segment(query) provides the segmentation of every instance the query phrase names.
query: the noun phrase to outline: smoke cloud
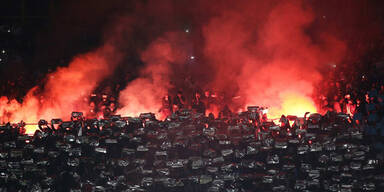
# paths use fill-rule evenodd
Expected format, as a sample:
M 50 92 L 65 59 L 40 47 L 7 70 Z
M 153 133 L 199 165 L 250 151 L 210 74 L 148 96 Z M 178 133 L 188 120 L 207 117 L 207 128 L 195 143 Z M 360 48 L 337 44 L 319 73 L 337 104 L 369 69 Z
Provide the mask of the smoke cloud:
M 115 1 L 124 6 L 109 6 L 113 7 L 129 7 L 127 14 L 121 8 L 115 17 L 108 17 L 114 20 L 108 27 L 103 45 L 88 53 L 78 55 L 65 67 L 61 67 L 47 76 L 47 81 L 43 87 L 35 87 L 28 92 L 22 103 L 4 97 L 0 97 L 0 121 L 5 122 L 17 122 L 23 120 L 27 122 L 36 122 L 40 119 L 65 118 L 73 111 L 88 111 L 87 97 L 107 78 L 118 79 L 131 79 L 120 92 L 118 114 L 127 115 L 137 115 L 143 112 L 157 112 L 161 106 L 161 98 L 170 91 L 181 90 L 185 93 L 204 90 L 212 90 L 224 96 L 220 107 L 227 105 L 234 112 L 242 110 L 248 105 L 268 106 L 271 117 L 277 117 L 282 114 L 303 115 L 306 111 L 317 112 L 313 96 L 316 85 L 321 84 L 325 77 L 324 71 L 333 63 L 342 63 L 347 55 L 351 53 L 349 37 L 357 37 L 366 41 L 369 35 L 380 33 L 380 29 L 371 26 L 366 29 L 377 31 L 364 33 L 354 24 L 363 23 L 367 25 L 372 16 L 359 11 L 360 3 L 349 3 L 347 8 L 343 9 L 344 15 L 337 15 L 338 9 L 324 9 L 315 2 L 301 0 L 291 1 L 259 1 L 251 0 L 229 1 L 183 1 L 177 0 L 151 1 L 130 3 Z M 117 67 L 135 75 L 127 78 L 115 75 Z M 136 72 L 130 68 L 139 66 L 128 59 L 133 55 L 144 64 Z M 97 13 L 95 18 L 102 19 L 105 15 Z M 365 17 L 350 17 L 352 12 Z M 348 26 L 346 31 L 335 26 Z M 370 5 L 365 5 L 367 10 L 371 10 Z M 88 14 L 87 19 L 94 18 Z
M 345 44 L 329 34 L 325 33 L 318 37 L 318 42 L 315 42 L 308 32 L 310 26 L 314 20 L 312 8 L 300 1 L 283 1 L 273 5 L 261 5 L 270 11 L 266 14 L 259 14 L 252 9 L 247 8 L 248 4 L 241 6 L 236 10 L 224 10 L 221 16 L 213 18 L 203 29 L 206 42 L 204 53 L 216 71 L 216 76 L 211 86 L 223 90 L 235 90 L 227 88 L 237 86 L 238 92 L 244 99 L 245 104 L 266 106 L 270 107 L 275 116 L 288 112 L 305 114 L 305 110 L 316 110 L 312 100 L 313 86 L 323 79 L 318 69 L 326 67 L 331 62 L 340 62 L 345 52 Z M 295 105 L 286 106 L 282 103 L 292 103 L 290 99 L 308 106 L 298 110 Z
M 14 100 L 9 101 L 6 97 L 1 97 L 2 107 L 0 113 L 2 114 L 1 119 L 4 122 L 10 121 L 13 122 L 18 122 L 22 120 L 29 123 L 35 123 L 40 119 L 63 118 L 68 120 L 72 111 L 82 111 L 86 113 L 88 110 L 88 104 L 86 99 L 102 79 L 106 77 L 112 73 L 114 68 L 118 61 L 119 55 L 118 56 L 112 45 L 106 45 L 92 52 L 82 55 L 76 56 L 68 67 L 59 68 L 54 72 L 47 76 L 48 79 L 42 91 L 38 91 L 38 86 L 30 90 L 23 100 L 23 103 L 19 103 Z M 40 98 L 45 100 L 43 102 Z
M 172 75 L 172 73 L 176 73 L 175 68 L 183 68 L 186 63 L 188 44 L 186 37 L 183 33 L 170 32 L 167 33 L 150 44 L 146 50 L 141 54 L 141 58 L 145 65 L 140 73 L 140 77 L 129 83 L 125 89 L 120 92 L 120 103 L 123 107 L 117 112 L 119 114 L 135 116 L 143 112 L 157 112 L 161 107 L 161 100 L 163 96 L 167 94 L 172 87 L 170 83 Z

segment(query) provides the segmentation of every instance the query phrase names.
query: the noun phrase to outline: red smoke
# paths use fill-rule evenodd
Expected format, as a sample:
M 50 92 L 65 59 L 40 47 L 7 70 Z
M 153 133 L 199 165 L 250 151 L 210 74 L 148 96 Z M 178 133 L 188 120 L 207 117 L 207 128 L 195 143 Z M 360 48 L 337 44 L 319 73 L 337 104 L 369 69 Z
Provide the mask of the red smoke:
M 328 67 L 329 63 L 339 62 L 343 55 L 345 47 L 343 43 L 327 33 L 320 33 L 319 42 L 314 43 L 312 38 L 306 31 L 314 20 L 314 16 L 310 7 L 306 6 L 299 1 L 287 1 L 276 3 L 270 3 L 248 1 L 237 4 L 233 7 L 220 7 L 217 15 L 209 19 L 207 23 L 202 26 L 202 36 L 205 43 L 201 48 L 206 62 L 194 64 L 198 70 L 211 70 L 213 77 L 207 84 L 199 83 L 203 88 L 216 91 L 225 96 L 224 103 L 230 106 L 233 111 L 244 109 L 247 105 L 269 106 L 271 116 L 276 117 L 282 114 L 304 115 L 305 111 L 316 112 L 315 104 L 311 97 L 313 93 L 313 86 L 323 79 L 317 68 Z M 161 98 L 172 88 L 169 82 L 181 80 L 174 74 L 183 74 L 187 69 L 185 63 L 190 53 L 185 44 L 192 44 L 191 40 L 182 35 L 176 35 L 168 34 L 152 42 L 145 51 L 141 54 L 141 58 L 146 64 L 139 78 L 132 81 L 120 95 L 120 102 L 123 106 L 119 113 L 126 115 L 136 115 L 142 112 L 156 112 L 161 106 Z M 194 76 L 194 80 L 206 79 L 199 76 Z M 236 96 L 241 96 L 239 100 L 231 99 Z M 181 85 L 178 89 L 185 89 L 185 85 Z M 205 63 L 211 67 L 206 69 Z M 182 66 L 178 68 L 174 66 Z
M 345 41 L 340 39 L 334 27 L 330 30 L 322 24 L 321 15 L 315 12 L 313 4 L 304 0 L 290 1 L 259 1 L 253 0 L 235 1 L 198 1 L 191 2 L 167 0 L 169 1 L 148 1 L 148 5 L 140 2 L 127 21 L 119 20 L 116 30 L 107 34 L 107 44 L 89 53 L 75 57 L 68 67 L 59 68 L 47 76 L 48 80 L 42 88 L 36 87 L 30 90 L 22 103 L 0 97 L 0 122 L 18 122 L 22 120 L 29 123 L 35 123 L 40 119 L 60 118 L 67 119 L 72 111 L 88 112 L 88 95 L 106 78 L 112 76 L 117 65 L 131 67 L 130 63 L 122 62 L 123 52 L 134 50 L 135 53 L 126 53 L 139 56 L 144 65 L 137 78 L 127 83 L 126 87 L 120 92 L 118 114 L 127 115 L 137 115 L 143 112 L 157 112 L 161 106 L 161 98 L 171 90 L 189 90 L 183 81 L 189 76 L 200 89 L 211 90 L 223 95 L 222 108 L 226 103 L 234 112 L 245 109 L 247 105 L 268 106 L 270 117 L 278 117 L 282 114 L 302 115 L 307 111 L 317 111 L 313 97 L 315 86 L 323 81 L 325 76 L 322 72 L 332 64 L 342 62 L 347 50 Z M 185 26 L 191 26 L 190 35 L 184 32 Z M 190 55 L 194 55 L 196 62 L 190 62 Z M 128 50 L 120 48 L 127 44 Z M 341 22 L 349 17 L 342 17 Z
M 312 9 L 299 1 L 283 1 L 275 6 L 263 6 L 267 9 L 271 7 L 268 14 L 258 14 L 257 9 L 252 9 L 248 7 L 257 7 L 258 3 L 254 1 L 248 1 L 249 4 L 244 4 L 236 9 L 224 10 L 221 15 L 212 19 L 204 28 L 204 35 L 206 42 L 204 54 L 217 71 L 215 78 L 210 86 L 225 90 L 238 85 L 238 94 L 242 96 L 246 105 L 255 105 L 268 106 L 275 117 L 283 113 L 287 114 L 303 115 L 308 110 L 315 113 L 314 103 L 311 98 L 313 91 L 313 86 L 322 79 L 322 75 L 318 72 L 318 68 L 324 68 L 331 62 L 339 62 L 345 49 L 344 44 L 328 34 L 321 34 L 320 43 L 314 43 L 307 31 L 314 19 Z M 292 110 L 297 108 L 293 105 L 286 106 L 287 103 L 306 103 L 300 111 Z
M 161 100 L 163 96 L 167 94 L 168 90 L 172 88 L 170 84 L 172 74 L 175 69 L 185 66 L 187 55 L 186 50 L 188 50 L 187 40 L 184 34 L 180 33 L 166 33 L 164 36 L 159 38 L 150 44 L 146 50 L 141 54 L 141 58 L 145 65 L 140 73 L 140 77 L 129 83 L 125 89 L 120 92 L 120 103 L 123 107 L 117 112 L 118 114 L 134 116 L 144 112 L 152 112 L 157 113 L 161 106 Z M 159 116 L 158 116 L 160 118 L 164 118 Z
M 112 73 L 119 57 L 116 53 L 113 46 L 109 45 L 106 45 L 92 52 L 75 57 L 69 65 L 68 67 L 59 68 L 54 72 L 47 76 L 48 79 L 42 92 L 37 91 L 37 87 L 30 90 L 23 100 L 23 103 L 19 103 L 14 100 L 9 100 L 5 97 L 1 97 L 0 117 L 2 122 L 19 122 L 22 120 L 28 123 L 36 123 L 41 119 L 49 120 L 53 118 L 58 118 L 69 119 L 71 112 L 76 111 L 81 111 L 85 113 L 88 111 L 88 105 L 87 98 L 100 81 Z M 29 129 L 26 133 L 33 133 L 35 129 Z M 39 99 L 44 97 L 44 101 Z

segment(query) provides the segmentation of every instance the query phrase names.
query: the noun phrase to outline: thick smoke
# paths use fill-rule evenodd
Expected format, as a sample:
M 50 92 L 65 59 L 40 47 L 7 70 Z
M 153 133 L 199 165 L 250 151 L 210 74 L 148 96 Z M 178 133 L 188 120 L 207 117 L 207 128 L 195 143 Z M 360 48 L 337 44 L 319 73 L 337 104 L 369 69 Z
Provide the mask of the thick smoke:
M 127 35 L 130 22 L 126 20 L 121 20 L 121 22 L 112 29 L 114 35 L 106 38 L 103 45 L 87 53 L 78 55 L 74 57 L 67 67 L 58 67 L 55 72 L 48 74 L 42 87 L 36 86 L 30 90 L 20 103 L 15 100 L 10 100 L 4 96 L 0 98 L 1 105 L 0 110 L 0 122 L 12 122 L 14 123 L 22 121 L 33 124 L 38 122 L 41 119 L 49 120 L 53 118 L 61 118 L 64 120 L 69 120 L 72 111 L 82 111 L 86 116 L 89 109 L 88 97 L 100 83 L 107 77 L 113 74 L 115 69 L 123 57 L 120 50 L 121 46 L 120 41 L 122 38 L 122 34 Z M 26 133 L 32 133 L 37 127 L 29 127 Z
M 183 81 L 179 74 L 190 75 L 202 89 L 213 90 L 223 95 L 223 102 L 234 111 L 242 110 L 247 105 L 269 106 L 273 117 L 285 113 L 293 113 L 297 115 L 302 115 L 307 111 L 316 112 L 315 105 L 311 98 L 313 91 L 313 85 L 321 81 L 322 77 L 318 70 L 332 62 L 339 62 L 343 56 L 345 48 L 343 43 L 327 33 L 320 33 L 320 37 L 312 37 L 307 31 L 314 20 L 314 15 L 312 9 L 300 1 L 287 1 L 270 3 L 250 1 L 242 1 L 233 7 L 217 5 L 218 9 L 204 22 L 199 24 L 196 28 L 201 28 L 202 43 L 193 42 L 193 38 L 186 38 L 186 35 L 172 35 L 168 34 L 153 41 L 141 55 L 141 60 L 146 63 L 140 77 L 130 82 L 120 95 L 120 104 L 123 106 L 119 113 L 127 115 L 136 115 L 142 112 L 150 111 L 155 112 L 161 107 L 161 99 L 173 86 L 186 92 L 187 86 L 179 83 L 168 84 L 172 82 Z M 209 74 L 200 73 L 194 74 L 186 72 L 190 68 L 186 64 L 188 58 L 192 53 L 186 44 L 194 44 L 195 48 L 201 49 L 202 54 L 197 56 L 206 62 L 193 63 L 192 68 L 199 70 L 210 70 Z M 210 4 L 205 10 L 210 10 Z M 199 82 L 203 79 L 209 82 Z M 318 38 L 316 43 L 313 39 Z
M 59 68 L 54 72 L 47 76 L 48 79 L 42 91 L 38 91 L 38 86 L 30 90 L 21 104 L 14 100 L 9 101 L 6 97 L 1 97 L 2 107 L 0 113 L 2 114 L 1 119 L 4 122 L 10 121 L 13 122 L 18 122 L 22 120 L 28 123 L 35 123 L 40 119 L 63 118 L 68 119 L 72 111 L 79 111 L 88 112 L 88 104 L 86 99 L 101 80 L 111 74 L 118 61 L 119 56 L 112 45 L 108 45 L 108 44 L 92 52 L 82 55 L 76 56 L 68 67 Z
M 181 90 L 186 94 L 193 91 L 210 90 L 223 95 L 220 107 L 227 105 L 233 111 L 243 110 L 247 105 L 269 106 L 271 116 L 276 117 L 283 113 L 301 115 L 308 110 L 313 112 L 317 110 L 312 98 L 316 85 L 322 82 L 325 76 L 323 73 L 331 64 L 343 62 L 345 55 L 350 52 L 348 39 L 342 37 L 347 35 L 352 38 L 357 33 L 362 40 L 366 38 L 362 32 L 355 33 L 354 22 L 348 22 L 348 33 L 334 27 L 354 19 L 342 15 L 333 22 L 320 14 L 327 14 L 335 17 L 337 10 L 333 9 L 328 13 L 322 9 L 318 9 L 315 2 L 301 0 L 291 1 L 261 1 L 251 0 L 229 1 L 183 1 L 177 0 L 151 1 L 128 3 L 128 14 L 122 7 L 117 17 L 109 17 L 115 20 L 109 27 L 114 28 L 108 32 L 103 45 L 88 53 L 76 56 L 67 67 L 58 68 L 55 72 L 47 75 L 47 81 L 43 87 L 36 87 L 30 90 L 21 103 L 4 97 L 0 97 L 0 121 L 5 122 L 18 122 L 22 120 L 29 122 L 36 122 L 40 119 L 60 118 L 67 119 L 72 111 L 88 111 L 87 96 L 96 89 L 105 78 L 117 78 L 132 79 L 120 93 L 118 114 L 127 115 L 137 115 L 143 112 L 157 112 L 161 106 L 161 98 L 170 91 Z M 131 68 L 134 64 L 126 57 L 137 56 L 144 65 L 135 76 L 127 78 L 116 76 L 115 67 L 123 68 L 132 73 Z M 359 3 L 349 3 L 348 13 L 353 13 Z M 372 17 L 368 16 L 362 20 L 358 23 L 366 23 Z M 107 15 L 96 14 L 98 19 Z M 125 1 L 115 1 L 122 5 Z M 89 14 L 88 19 L 94 18 Z M 370 26 L 369 30 L 376 29 Z
M 331 62 L 340 62 L 345 49 L 344 43 L 325 33 L 318 37 L 319 42 L 315 42 L 307 31 L 314 20 L 312 9 L 299 1 L 282 1 L 276 5 L 272 5 L 268 14 L 259 14 L 255 9 L 250 9 L 246 3 L 234 10 L 224 10 L 221 16 L 213 18 L 204 28 L 204 35 L 206 42 L 204 55 L 208 58 L 210 63 L 217 72 L 214 81 L 210 85 L 224 91 L 229 87 L 238 86 L 238 94 L 242 96 L 246 104 L 268 106 L 275 116 L 288 112 L 304 114 L 306 110 L 316 110 L 312 101 L 313 85 L 322 80 L 318 68 L 326 67 Z M 302 110 L 295 105 L 283 105 L 287 103 L 303 103 Z M 257 7 L 257 3 L 250 1 L 251 7 Z M 269 5 L 264 7 L 269 10 Z
M 188 42 L 185 35 L 181 33 L 170 32 L 159 38 L 150 44 L 148 48 L 141 54 L 141 58 L 145 65 L 140 73 L 140 77 L 129 83 L 125 89 L 120 92 L 120 103 L 123 107 L 116 113 L 126 115 L 137 115 L 143 112 L 157 112 L 161 107 L 161 100 L 163 96 L 167 94 L 172 87 L 170 83 L 172 74 L 176 68 L 182 68 L 186 62 L 188 46 Z

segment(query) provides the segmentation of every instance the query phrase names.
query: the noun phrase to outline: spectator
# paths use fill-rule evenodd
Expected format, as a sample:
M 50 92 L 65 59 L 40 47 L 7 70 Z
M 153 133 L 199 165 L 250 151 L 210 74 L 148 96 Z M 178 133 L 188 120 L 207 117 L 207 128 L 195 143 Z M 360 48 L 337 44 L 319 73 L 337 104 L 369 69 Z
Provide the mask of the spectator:
M 336 94 L 334 97 L 333 106 L 333 110 L 338 113 L 341 113 L 342 112 L 340 103 L 338 99 L 339 98 Z
M 165 95 L 162 100 L 162 106 L 159 111 L 162 115 L 164 117 L 166 117 L 172 114 L 172 106 L 171 97 L 170 99 L 169 95 Z
M 176 105 L 178 110 L 184 108 L 185 104 L 186 104 L 185 97 L 183 96 L 181 91 L 178 91 L 176 96 L 173 101 L 173 105 Z M 174 110 L 173 112 L 175 112 Z
M 192 102 L 192 108 L 195 112 L 205 114 L 205 108 L 204 104 L 201 100 L 201 96 L 200 94 L 196 92 L 195 95 L 195 96 Z

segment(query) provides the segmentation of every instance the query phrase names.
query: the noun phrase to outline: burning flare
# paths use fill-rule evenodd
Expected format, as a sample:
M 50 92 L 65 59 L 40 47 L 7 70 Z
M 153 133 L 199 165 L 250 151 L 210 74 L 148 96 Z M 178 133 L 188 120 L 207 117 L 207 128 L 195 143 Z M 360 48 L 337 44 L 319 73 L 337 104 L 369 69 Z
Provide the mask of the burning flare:
M 298 93 L 294 92 L 288 92 L 290 93 L 285 93 L 281 95 L 281 99 L 282 103 L 280 107 L 271 107 L 268 112 L 268 117 L 272 119 L 279 118 L 282 114 L 287 115 L 292 115 L 300 117 L 303 117 L 306 112 L 310 112 L 313 113 L 317 112 L 316 106 L 312 99 L 310 97 L 304 96 Z

